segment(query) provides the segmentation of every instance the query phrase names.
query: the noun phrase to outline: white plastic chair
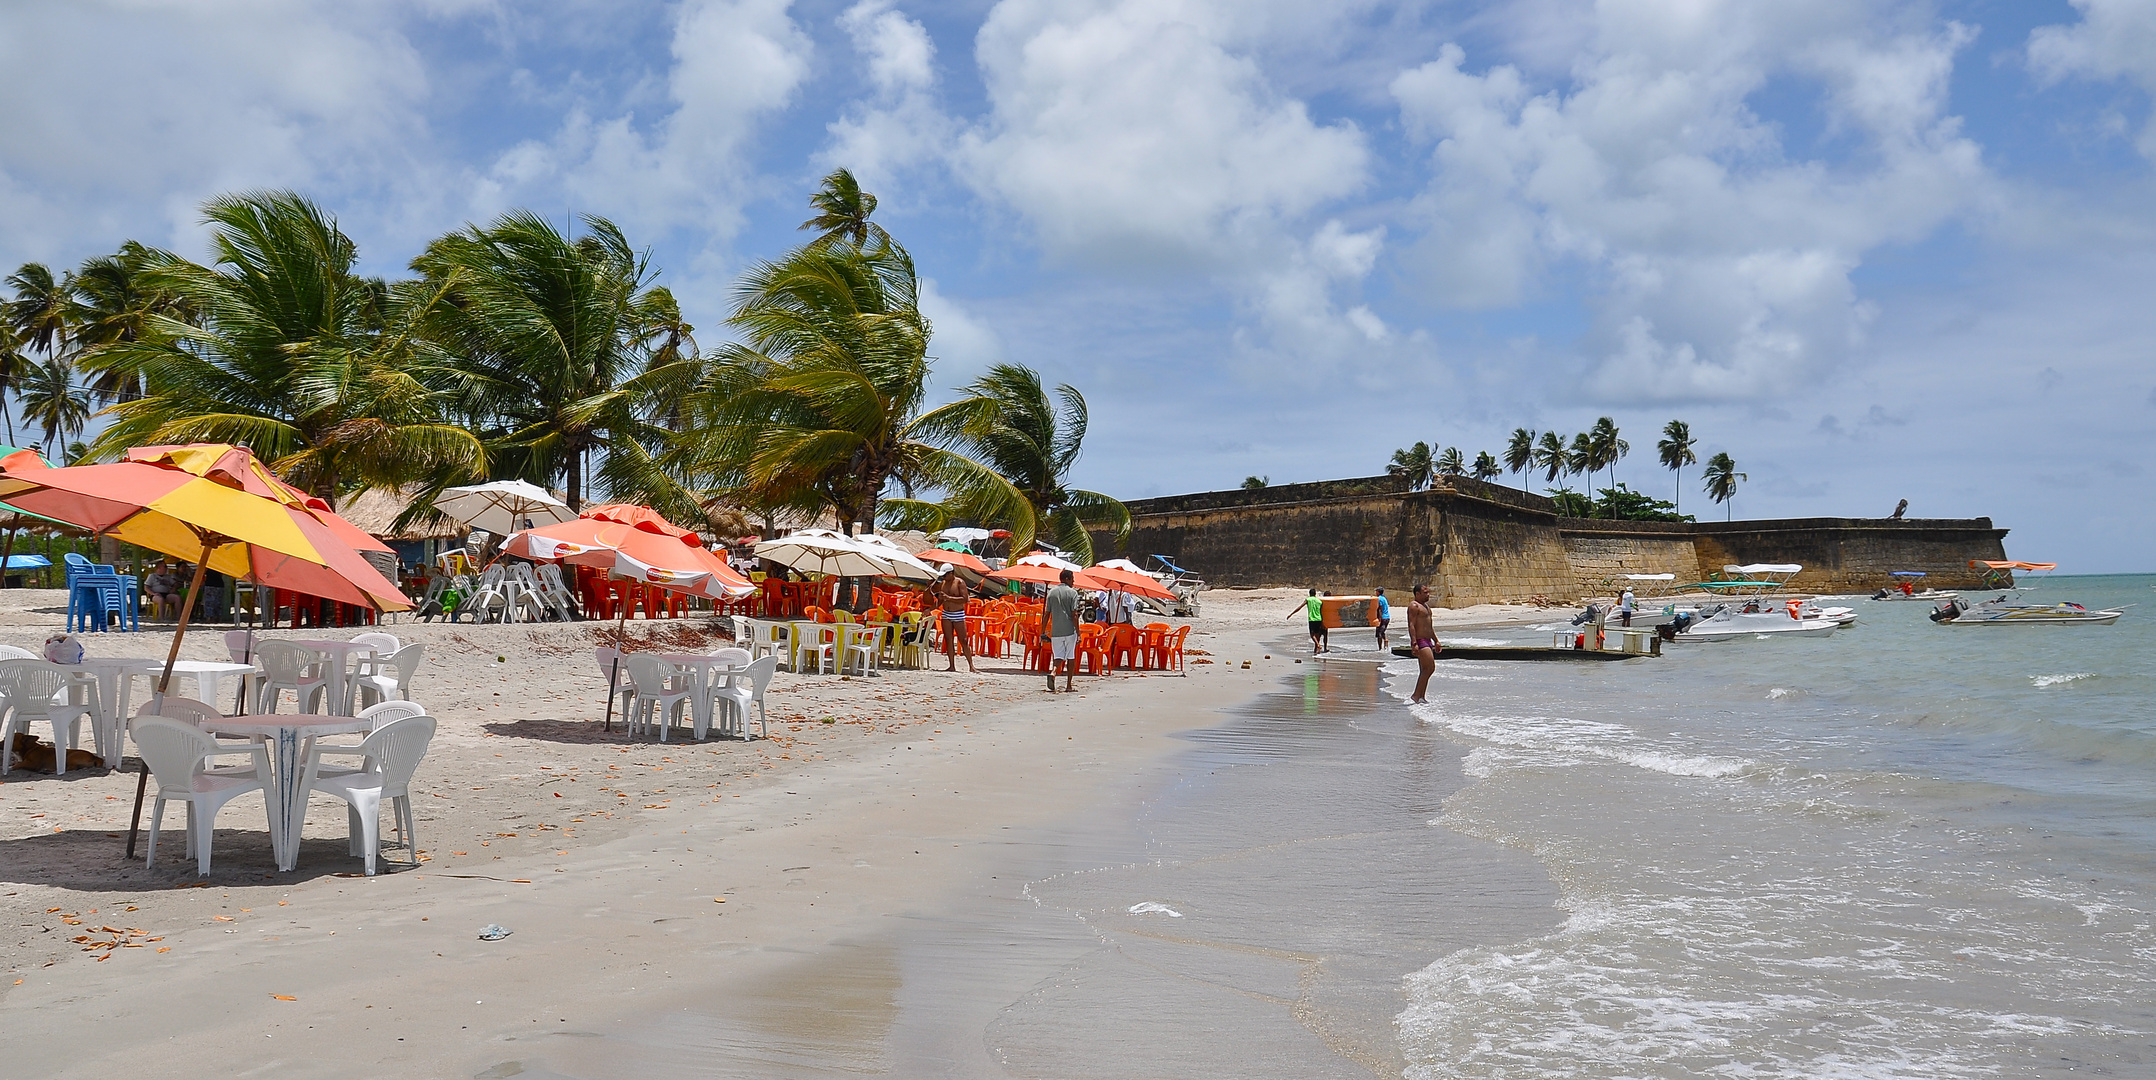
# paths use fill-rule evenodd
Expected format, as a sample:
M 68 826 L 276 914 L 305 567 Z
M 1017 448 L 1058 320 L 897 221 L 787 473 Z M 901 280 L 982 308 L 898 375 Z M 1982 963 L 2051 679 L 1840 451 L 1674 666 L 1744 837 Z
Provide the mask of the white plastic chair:
M 30 650 L 8 645 L 0 645 L 0 659 L 41 659 L 38 654 Z
M 27 730 L 31 722 L 44 721 L 52 726 L 55 752 L 54 775 L 65 774 L 67 754 L 77 743 L 85 718 L 95 725 L 98 708 L 98 689 L 95 683 L 84 684 L 86 703 L 72 704 L 64 700 L 68 682 L 66 669 L 39 658 L 0 660 L 0 708 L 6 709 L 6 721 L 0 724 L 0 774 L 12 768 L 13 735 Z
M 579 618 L 580 610 L 576 596 L 565 583 L 559 566 L 552 564 L 540 564 L 537 571 L 540 587 L 549 605 L 562 621 L 574 621 Z
M 357 714 L 354 719 L 367 722 L 370 733 L 397 719 L 427 715 L 425 706 L 409 700 L 392 700 L 378 703 L 368 707 Z
M 373 648 L 376 657 L 383 657 L 393 654 L 403 647 L 403 643 L 395 635 L 380 631 L 369 631 L 356 634 L 350 639 L 356 644 L 368 645 Z
M 386 655 L 378 654 L 362 674 L 352 680 L 359 705 L 392 700 L 408 700 L 412 680 L 424 655 L 425 644 L 414 642 Z
M 255 662 L 262 639 L 249 629 L 224 631 L 223 638 L 231 661 L 235 663 L 251 663 Z
M 375 876 L 380 845 L 379 812 L 385 798 L 391 802 L 400 837 L 413 857 L 409 865 L 419 865 L 415 825 L 412 814 L 408 786 L 436 731 L 437 721 L 428 715 L 396 718 L 375 728 L 354 751 L 364 757 L 358 769 L 323 769 L 320 752 L 310 758 L 308 779 L 311 791 L 335 796 L 348 802 L 348 833 L 350 854 L 364 856 L 366 875 Z
M 166 804 L 171 801 L 186 802 L 188 810 L 186 853 L 196 858 L 199 875 L 209 874 L 215 815 L 230 800 L 249 791 L 264 791 L 270 772 L 266 745 L 261 743 L 222 744 L 188 722 L 160 716 L 137 716 L 130 726 L 130 733 L 158 788 L 149 826 L 146 867 L 152 866 Z M 253 759 L 249 767 L 215 767 L 210 764 L 212 757 L 245 753 Z M 272 848 L 278 843 L 275 820 L 270 821 Z
M 199 727 L 206 722 L 220 719 L 224 716 L 216 708 L 196 700 L 168 694 L 162 701 L 154 701 L 144 706 L 137 714 L 137 718 L 154 717 L 176 720 Z
M 804 656 L 814 659 L 813 673 L 823 674 L 826 659 L 831 661 L 833 673 L 837 673 L 839 661 L 843 658 L 843 641 L 840 624 L 801 624 L 811 627 L 811 634 L 803 634 L 801 640 L 794 642 L 794 671 L 801 672 Z
M 790 665 L 791 658 L 791 625 L 782 623 L 751 623 L 751 632 L 748 642 L 753 657 L 768 655 L 784 655 Z
M 323 669 L 323 657 L 316 651 L 274 638 L 256 641 L 256 661 L 264 672 L 258 686 L 254 713 L 268 715 L 279 711 L 283 690 L 290 689 L 294 692 L 298 712 L 318 713 L 327 691 L 327 674 Z
M 843 674 L 848 665 L 858 660 L 861 674 L 868 675 L 878 668 L 883 632 L 881 628 L 852 625 L 845 625 L 840 628 L 844 638 L 844 648 L 836 669 Z
M 778 656 L 768 655 L 751 662 L 744 671 L 736 673 L 728 687 L 713 692 L 714 703 L 723 702 L 732 706 L 732 715 L 737 718 L 734 730 L 745 739 L 748 705 L 753 702 L 757 709 L 760 735 L 767 737 L 768 731 L 764 703 L 765 693 L 778 666 Z M 722 725 L 722 733 L 726 732 L 726 726 Z
M 629 673 L 637 693 L 630 713 L 629 731 L 632 738 L 640 727 L 646 726 L 645 716 L 653 717 L 649 722 L 658 726 L 659 740 L 665 743 L 670 729 L 693 704 L 696 687 L 695 675 L 678 671 L 659 659 L 648 654 L 630 653 L 625 656 L 623 665 Z
M 611 680 L 608 692 L 620 696 L 619 711 L 625 722 L 636 695 L 635 683 L 629 676 L 623 653 L 618 650 L 604 647 L 595 647 L 594 653 L 602 679 Z

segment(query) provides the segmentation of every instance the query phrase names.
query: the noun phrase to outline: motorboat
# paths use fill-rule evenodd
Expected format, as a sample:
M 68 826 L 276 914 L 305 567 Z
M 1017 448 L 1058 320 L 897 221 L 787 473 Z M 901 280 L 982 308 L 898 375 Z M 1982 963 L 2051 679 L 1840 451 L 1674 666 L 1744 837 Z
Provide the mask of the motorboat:
M 1960 593 L 1928 588 L 1918 588 L 1919 580 L 1928 575 L 1921 571 L 1892 571 L 1889 575 L 1897 580 L 1891 585 L 1879 590 L 1870 597 L 1874 601 L 1922 601 L 1935 603 L 1958 598 Z
M 1731 640 L 1755 636 L 1828 636 L 1844 624 L 1831 617 L 1803 617 L 1802 608 L 1794 602 L 1780 609 L 1767 604 L 1752 602 L 1741 606 L 1729 605 L 1716 609 L 1698 619 L 1679 619 L 1674 640 L 1706 642 Z
M 1725 579 L 1689 584 L 1686 589 L 1699 589 L 1743 600 L 1731 613 L 1737 617 L 1764 617 L 1770 620 L 1805 622 L 1827 621 L 1837 626 L 1847 626 L 1857 621 L 1858 611 L 1848 607 L 1821 607 L 1815 597 L 1782 598 L 1776 595 L 1803 569 L 1801 564 L 1760 564 L 1724 565 Z M 1696 614 L 1693 626 L 1705 621 L 1705 615 Z M 1772 632 L 1789 632 L 1786 626 L 1777 626 Z M 1682 612 L 1668 611 L 1673 616 Z
M 2083 624 L 2108 625 L 2116 622 L 2124 613 L 2124 609 L 2090 609 L 2078 603 L 2029 604 L 2016 602 L 2020 591 L 2031 586 L 2025 583 L 2015 583 L 2011 576 L 2016 571 L 2044 574 L 2056 569 L 2057 564 L 2010 561 L 1971 560 L 1971 569 L 1984 569 L 1988 577 L 2005 579 L 2009 590 L 1992 599 L 1972 604 L 1957 597 L 1939 604 L 1930 614 L 1931 620 L 1942 625 L 1975 626 L 2054 624 Z

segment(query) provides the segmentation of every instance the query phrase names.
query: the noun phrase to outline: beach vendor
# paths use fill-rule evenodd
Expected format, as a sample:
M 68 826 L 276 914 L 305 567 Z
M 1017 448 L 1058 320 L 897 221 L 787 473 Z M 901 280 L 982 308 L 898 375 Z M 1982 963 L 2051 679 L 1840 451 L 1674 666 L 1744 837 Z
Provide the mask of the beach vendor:
M 1375 637 L 1378 650 L 1382 653 L 1388 646 L 1388 633 L 1390 618 L 1390 605 L 1383 588 L 1377 588 L 1375 592 L 1376 600 Z
M 1435 633 L 1433 615 L 1428 603 L 1429 593 L 1426 585 L 1417 584 L 1414 588 L 1408 618 L 1411 647 L 1418 663 L 1418 678 L 1410 704 L 1426 704 L 1427 686 L 1434 672 L 1436 655 L 1440 647 Z
M 948 665 L 946 670 L 955 672 L 956 654 L 953 649 L 963 650 L 970 671 L 977 672 L 967 633 L 966 618 L 966 606 L 970 593 L 957 571 L 953 569 L 947 571 L 937 582 L 932 592 L 940 605 L 940 631 Z
M 1042 633 L 1048 637 L 1051 645 L 1051 661 L 1047 675 L 1048 692 L 1055 693 L 1055 676 L 1059 669 L 1065 674 L 1065 692 L 1072 692 L 1076 667 L 1076 649 L 1079 636 L 1078 625 L 1079 592 L 1073 587 L 1074 575 L 1068 568 L 1060 572 L 1060 582 L 1047 592 L 1042 615 Z

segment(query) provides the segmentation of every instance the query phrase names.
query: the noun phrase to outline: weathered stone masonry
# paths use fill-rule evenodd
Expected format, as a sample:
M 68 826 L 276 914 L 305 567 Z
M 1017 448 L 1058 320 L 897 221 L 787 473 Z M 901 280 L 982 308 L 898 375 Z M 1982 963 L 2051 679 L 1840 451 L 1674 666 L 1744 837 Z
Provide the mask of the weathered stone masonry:
M 1123 550 L 1135 557 L 1164 553 L 1219 586 L 1297 586 L 1358 593 L 1380 586 L 1402 593 L 1415 582 L 1430 583 L 1436 603 L 1452 606 L 1543 597 L 1562 601 L 1605 590 L 1609 580 L 1625 573 L 1676 573 L 1680 582 L 1706 579 L 1728 563 L 1795 562 L 1805 565 L 1792 587 L 1815 592 L 1869 591 L 1885 583 L 1891 570 L 1926 570 L 1928 586 L 1975 587 L 1981 578 L 1966 567 L 1970 559 L 2004 559 L 2004 531 L 1985 518 L 1959 520 L 1809 519 L 1695 523 L 1619 522 L 1558 516 L 1550 499 L 1461 477 L 1444 479 L 1429 491 L 1409 492 L 1400 477 L 1380 477 L 1188 495 L 1132 502 L 1134 533 Z M 1111 537 L 1097 536 L 1100 551 L 1114 547 Z

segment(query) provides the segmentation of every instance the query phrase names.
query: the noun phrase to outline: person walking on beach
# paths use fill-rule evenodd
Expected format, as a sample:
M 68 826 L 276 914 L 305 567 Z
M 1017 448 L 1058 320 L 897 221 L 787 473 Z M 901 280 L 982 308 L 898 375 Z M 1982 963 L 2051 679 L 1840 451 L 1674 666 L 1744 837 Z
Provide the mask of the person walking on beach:
M 1440 647 L 1435 633 L 1433 616 L 1428 603 L 1429 593 L 1426 585 L 1417 584 L 1414 589 L 1408 616 L 1408 627 L 1413 651 L 1418 663 L 1419 675 L 1411 700 L 1412 704 L 1426 704 L 1427 686 L 1434 672 L 1436 655 Z
M 1326 651 L 1325 645 L 1327 633 L 1323 617 L 1322 601 L 1316 588 L 1311 588 L 1307 597 L 1298 609 L 1306 615 L 1314 655 L 1320 654 Z
M 1375 641 L 1378 649 L 1382 654 L 1388 646 L 1388 633 L 1390 618 L 1390 605 L 1383 588 L 1377 588 L 1376 595 Z
M 1047 677 L 1048 692 L 1055 693 L 1055 676 L 1059 668 L 1065 675 L 1065 692 L 1072 692 L 1076 667 L 1076 651 L 1078 639 L 1078 612 L 1080 597 L 1073 585 L 1074 573 L 1066 568 L 1060 574 L 1060 582 L 1047 592 L 1042 615 L 1042 632 L 1049 638 L 1051 646 L 1051 661 Z
M 969 591 L 955 569 L 947 571 L 934 587 L 934 594 L 941 604 L 940 627 L 943 637 L 943 649 L 947 658 L 947 671 L 955 672 L 956 650 L 962 650 L 968 663 L 969 672 L 977 673 L 967 633 L 966 612 Z

